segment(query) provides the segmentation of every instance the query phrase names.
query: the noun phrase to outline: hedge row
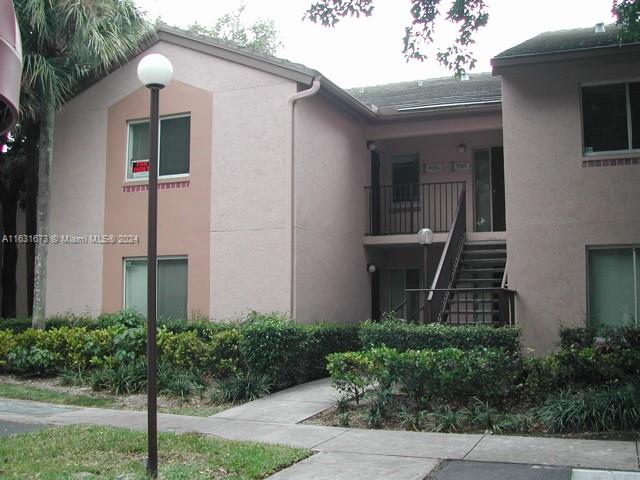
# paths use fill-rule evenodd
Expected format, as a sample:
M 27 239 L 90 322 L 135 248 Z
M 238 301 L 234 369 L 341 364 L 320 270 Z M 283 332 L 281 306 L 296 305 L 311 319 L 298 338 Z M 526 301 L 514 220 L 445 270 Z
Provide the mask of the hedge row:
M 520 351 L 520 333 L 518 329 L 513 327 L 503 327 L 499 328 L 481 325 L 475 326 L 450 326 L 439 324 L 416 325 L 397 321 L 374 322 L 368 321 L 362 324 L 360 328 L 360 341 L 365 349 L 387 346 L 401 351 L 430 349 L 428 350 L 437 350 L 445 348 L 457 348 L 463 350 L 469 350 L 477 348 L 499 348 L 514 353 Z
M 467 402 L 472 398 L 494 402 L 499 401 L 511 395 L 521 373 L 521 361 L 520 356 L 500 349 L 480 349 L 464 350 L 457 348 L 447 348 L 440 350 L 410 350 L 402 352 L 392 348 L 383 347 L 361 352 L 336 353 L 328 356 L 328 368 L 335 386 L 346 395 L 355 397 L 358 402 L 365 391 L 373 391 L 380 399 L 391 393 L 399 393 L 407 395 L 418 408 L 437 401 Z
M 330 353 L 357 349 L 359 345 L 356 327 L 337 325 L 301 325 L 278 315 L 253 315 L 245 323 L 231 327 L 212 324 L 211 328 L 188 329 L 188 323 L 182 328 L 171 330 L 165 326 L 159 328 L 158 337 L 159 359 L 170 368 L 178 370 L 194 370 L 219 377 L 244 371 L 267 376 L 278 388 L 327 376 L 325 358 Z M 146 352 L 146 328 L 127 321 L 121 323 L 104 321 L 100 328 L 74 327 L 65 326 L 43 330 L 28 329 L 17 333 L 7 330 L 0 330 L 0 370 L 10 373 L 44 376 L 54 374 L 66 369 L 79 371 L 103 368 L 112 369 L 144 359 Z

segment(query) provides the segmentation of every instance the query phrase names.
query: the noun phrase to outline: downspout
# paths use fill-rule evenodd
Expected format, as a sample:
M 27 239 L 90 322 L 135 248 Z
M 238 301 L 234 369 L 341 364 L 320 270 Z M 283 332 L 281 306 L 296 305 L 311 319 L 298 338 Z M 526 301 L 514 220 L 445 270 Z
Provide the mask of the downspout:
M 290 179 L 290 220 L 291 224 L 290 239 L 291 246 L 290 259 L 290 313 L 292 317 L 295 315 L 295 225 L 295 121 L 295 105 L 297 101 L 315 95 L 321 88 L 320 76 L 315 76 L 312 84 L 310 88 L 293 94 L 288 100 L 291 105 L 291 144 Z

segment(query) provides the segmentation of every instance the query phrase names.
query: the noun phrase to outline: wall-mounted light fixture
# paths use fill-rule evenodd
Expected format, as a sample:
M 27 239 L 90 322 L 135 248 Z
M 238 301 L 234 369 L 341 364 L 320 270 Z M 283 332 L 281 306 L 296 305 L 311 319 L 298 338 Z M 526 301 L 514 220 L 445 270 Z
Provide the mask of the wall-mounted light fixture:
M 466 153 L 467 149 L 467 146 L 463 143 L 462 143 L 458 145 L 457 150 L 460 154 Z
M 367 271 L 370 273 L 375 273 L 377 269 L 376 265 L 374 264 L 368 264 L 367 267 Z
M 369 142 L 368 140 L 366 144 L 368 149 L 372 151 L 376 149 L 376 144 L 375 142 L 370 140 Z

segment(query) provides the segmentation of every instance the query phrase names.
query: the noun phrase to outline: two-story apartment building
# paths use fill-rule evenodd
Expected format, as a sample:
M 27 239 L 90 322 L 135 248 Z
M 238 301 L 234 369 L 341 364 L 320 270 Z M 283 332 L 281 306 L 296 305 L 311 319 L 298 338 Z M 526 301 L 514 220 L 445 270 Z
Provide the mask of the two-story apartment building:
M 95 312 L 132 308 L 145 312 L 146 270 L 146 181 L 148 129 L 148 91 L 137 81 L 135 67 L 143 54 L 160 52 L 174 63 L 174 79 L 161 93 L 158 314 L 181 317 L 196 311 L 215 319 L 231 319 L 249 310 L 290 312 L 298 321 L 357 321 L 391 311 L 415 320 L 454 323 L 516 323 L 522 326 L 526 345 L 542 352 L 552 347 L 560 325 L 636 323 L 639 292 L 635 245 L 640 245 L 640 223 L 635 206 L 639 203 L 640 65 L 634 61 L 638 45 L 619 46 L 613 26 L 602 32 L 586 29 L 540 35 L 495 57 L 493 74 L 478 74 L 462 80 L 436 79 L 343 90 L 315 70 L 163 27 L 144 52 L 74 97 L 56 119 L 51 205 L 51 234 L 110 236 L 107 242 L 60 243 L 49 246 L 47 312 Z M 416 233 L 424 227 L 434 231 L 434 240 L 426 249 L 418 243 Z

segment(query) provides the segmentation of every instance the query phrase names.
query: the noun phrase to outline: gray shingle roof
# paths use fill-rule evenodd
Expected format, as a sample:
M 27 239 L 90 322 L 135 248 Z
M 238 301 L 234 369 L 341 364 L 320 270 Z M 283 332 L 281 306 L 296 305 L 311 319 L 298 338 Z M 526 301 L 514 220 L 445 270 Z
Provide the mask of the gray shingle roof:
M 613 24 L 605 25 L 605 32 L 596 33 L 595 26 L 584 28 L 546 32 L 540 34 L 500 53 L 494 58 L 503 59 L 518 57 L 540 55 L 555 53 L 565 53 L 607 48 L 620 47 L 620 42 L 618 38 L 620 27 Z M 624 45 L 629 45 L 633 43 L 627 43 Z
M 457 80 L 451 77 L 437 78 L 348 89 L 348 93 L 367 105 L 374 105 L 378 107 L 394 107 L 402 109 L 435 108 L 439 107 L 474 104 L 501 101 L 501 85 L 500 78 L 494 77 L 489 73 L 471 74 L 468 80 Z

